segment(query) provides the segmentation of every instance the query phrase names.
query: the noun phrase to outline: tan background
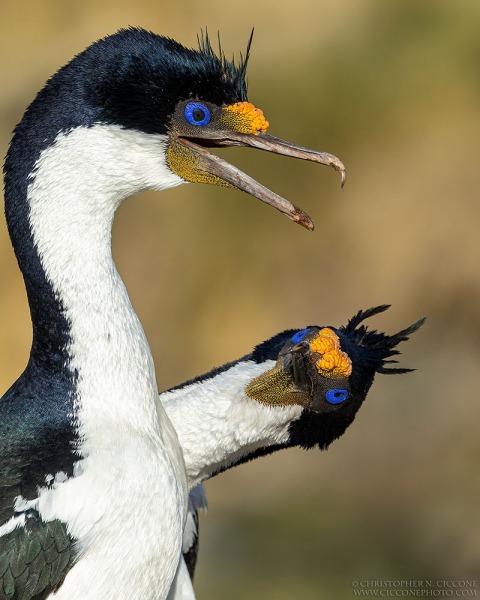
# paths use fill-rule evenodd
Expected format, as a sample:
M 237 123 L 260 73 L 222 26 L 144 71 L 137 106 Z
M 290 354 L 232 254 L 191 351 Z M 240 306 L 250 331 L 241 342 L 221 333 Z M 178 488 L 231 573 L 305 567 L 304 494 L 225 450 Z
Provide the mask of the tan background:
M 284 328 L 309 324 L 339 325 L 359 309 L 386 302 L 394 307 L 371 324 L 392 333 L 426 314 L 428 324 L 405 345 L 402 363 L 419 371 L 403 377 L 379 377 L 354 425 L 327 453 L 288 451 L 232 471 L 209 483 L 210 515 L 202 521 L 202 550 L 197 579 L 199 598 L 352 598 L 351 579 L 479 579 L 479 357 L 479 236 L 478 163 L 480 144 L 480 3 L 466 0 L 356 0 L 235 3 L 148 0 L 8 2 L 0 0 L 0 151 L 4 156 L 12 128 L 47 76 L 92 41 L 128 24 L 143 26 L 193 46 L 200 28 L 220 29 L 226 54 L 243 50 L 252 25 L 256 30 L 249 72 L 249 99 L 265 110 L 273 134 L 339 155 L 348 167 L 348 185 L 340 192 L 338 175 L 325 168 L 246 150 L 228 151 L 224 156 L 305 209 L 316 221 L 315 233 L 309 233 L 244 194 L 194 185 L 130 200 L 120 209 L 114 228 L 114 254 L 151 343 L 162 389 L 247 352 L 255 343 Z M 30 328 L 23 287 L 2 219 L 0 227 L 0 389 L 4 391 L 25 366 L 30 342 Z

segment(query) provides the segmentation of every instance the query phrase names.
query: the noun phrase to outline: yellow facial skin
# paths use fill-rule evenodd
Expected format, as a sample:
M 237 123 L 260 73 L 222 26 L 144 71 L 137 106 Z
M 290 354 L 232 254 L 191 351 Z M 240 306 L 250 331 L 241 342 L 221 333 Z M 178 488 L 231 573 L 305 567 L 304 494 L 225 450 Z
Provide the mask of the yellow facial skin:
M 233 186 L 219 177 L 201 168 L 201 157 L 194 150 L 180 142 L 177 138 L 173 138 L 170 142 L 168 146 L 166 155 L 168 164 L 171 170 L 185 180 L 192 183 L 204 183 L 229 188 L 235 188 Z
M 278 366 L 276 366 L 252 380 L 246 387 L 246 394 L 252 399 L 263 404 L 274 406 L 298 405 L 308 407 L 310 404 L 311 400 L 308 394 L 298 389 L 289 375 L 282 369 Z
M 232 132 L 244 134 L 257 135 L 261 132 L 266 132 L 269 125 L 262 111 L 249 102 L 240 102 L 220 108 L 212 108 L 211 113 L 212 117 L 210 122 L 203 128 L 182 123 L 183 118 L 181 112 L 173 123 L 173 130 L 176 135 L 171 136 L 167 151 L 167 162 L 171 170 L 185 180 L 194 183 L 205 183 L 230 188 L 235 187 L 220 177 L 209 172 L 202 162 L 202 155 L 177 139 L 181 135 L 202 137 L 202 129 L 221 132 Z

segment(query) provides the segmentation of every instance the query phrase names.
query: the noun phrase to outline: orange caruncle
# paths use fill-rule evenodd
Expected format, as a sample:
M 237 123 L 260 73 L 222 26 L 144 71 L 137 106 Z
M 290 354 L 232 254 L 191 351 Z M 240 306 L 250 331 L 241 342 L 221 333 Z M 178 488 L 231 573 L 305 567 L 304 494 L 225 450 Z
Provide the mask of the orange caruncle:
M 268 128 L 269 124 L 264 115 L 262 110 L 257 108 L 252 104 L 248 102 L 239 102 L 232 105 L 226 106 L 224 110 L 234 113 L 235 116 L 241 119 L 243 127 L 241 132 L 258 134 L 260 131 L 265 132 Z
M 340 340 L 333 330 L 325 328 L 320 330 L 317 336 L 310 344 L 311 351 L 322 356 L 316 363 L 317 369 L 322 372 L 327 376 L 341 376 L 348 377 L 352 371 L 352 365 L 351 360 L 346 353 L 340 349 Z
M 340 344 L 338 336 L 331 329 L 327 328 L 322 328 L 318 333 L 316 338 L 311 342 L 310 347 L 312 352 L 316 352 L 322 355 L 332 350 L 340 348 Z

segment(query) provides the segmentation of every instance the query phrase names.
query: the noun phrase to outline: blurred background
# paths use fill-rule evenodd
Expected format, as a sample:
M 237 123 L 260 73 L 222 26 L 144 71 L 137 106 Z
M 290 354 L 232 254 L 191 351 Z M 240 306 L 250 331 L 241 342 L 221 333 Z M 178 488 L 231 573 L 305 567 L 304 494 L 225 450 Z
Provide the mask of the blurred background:
M 467 0 L 300 0 L 233 4 L 205 0 L 198 2 L 59 0 L 2 2 L 0 6 L 0 152 L 5 155 L 12 129 L 39 88 L 54 71 L 94 40 L 127 25 L 143 26 L 193 47 L 201 27 L 220 32 L 227 56 L 244 50 L 252 25 L 256 28 L 249 70 L 249 99 L 265 111 L 273 135 L 338 155 L 347 165 L 347 184 L 341 192 L 339 176 L 327 168 L 247 150 L 228 150 L 223 155 L 254 177 L 301 206 L 313 217 L 317 229 L 311 234 L 245 194 L 206 186 L 186 186 L 159 194 L 145 194 L 123 204 L 114 225 L 114 256 L 150 340 L 161 390 L 247 353 L 256 343 L 287 327 L 342 324 L 360 308 L 391 302 L 391 310 L 371 321 L 371 326 L 392 333 L 427 315 L 427 324 L 403 346 L 402 365 L 419 369 L 405 376 L 379 376 L 353 426 L 327 452 L 291 450 L 237 468 L 208 483 L 210 512 L 201 522 L 201 549 L 196 581 L 199 599 L 352 598 L 351 580 L 408 579 L 480 579 L 479 378 L 480 324 L 478 160 L 480 153 L 480 3 Z M 22 281 L 2 219 L 0 227 L 0 390 L 2 394 L 25 366 L 29 352 L 30 324 Z

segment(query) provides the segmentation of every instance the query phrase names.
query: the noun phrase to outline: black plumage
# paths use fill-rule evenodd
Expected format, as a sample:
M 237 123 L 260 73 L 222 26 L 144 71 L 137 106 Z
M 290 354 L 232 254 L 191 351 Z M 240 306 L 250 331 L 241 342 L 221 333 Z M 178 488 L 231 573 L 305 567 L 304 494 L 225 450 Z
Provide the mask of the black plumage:
M 65 525 L 57 521 L 45 523 L 41 520 L 37 512 L 30 509 L 26 514 L 25 526 L 14 530 L 6 539 L 0 554 L 0 600 L 24 599 L 43 600 L 60 585 L 73 560 L 73 554 L 71 548 L 72 540 L 68 534 Z

